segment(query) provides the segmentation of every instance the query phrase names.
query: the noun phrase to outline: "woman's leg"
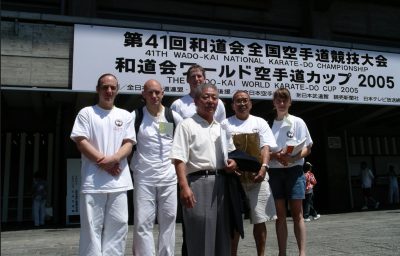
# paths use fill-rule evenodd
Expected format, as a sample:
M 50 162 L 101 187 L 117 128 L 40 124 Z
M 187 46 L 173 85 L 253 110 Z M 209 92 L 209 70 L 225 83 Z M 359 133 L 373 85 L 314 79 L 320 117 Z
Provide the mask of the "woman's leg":
M 288 232 L 287 228 L 286 215 L 286 211 L 287 211 L 286 207 L 286 203 L 285 199 L 275 199 L 275 203 L 277 215 L 276 226 L 276 231 L 278 243 L 279 251 L 279 256 L 286 256 L 286 251 Z
M 296 239 L 299 251 L 299 255 L 301 256 L 305 256 L 306 254 L 306 228 L 304 223 L 302 207 L 302 200 L 300 199 L 294 199 L 289 201 L 294 225 L 294 232 Z

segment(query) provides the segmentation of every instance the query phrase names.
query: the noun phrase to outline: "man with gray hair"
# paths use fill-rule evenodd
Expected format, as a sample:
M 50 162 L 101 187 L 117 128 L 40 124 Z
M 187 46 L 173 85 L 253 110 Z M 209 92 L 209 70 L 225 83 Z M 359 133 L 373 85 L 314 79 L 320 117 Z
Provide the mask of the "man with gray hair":
M 219 96 L 216 86 L 211 84 L 201 84 L 195 89 L 194 100 L 197 109 L 197 113 L 181 122 L 177 127 L 170 156 L 174 163 L 180 189 L 180 199 L 183 206 L 183 220 L 186 227 L 185 236 L 188 255 L 226 256 L 230 255 L 230 236 L 228 203 L 225 197 L 226 173 L 233 173 L 237 166 L 235 161 L 226 157 L 226 152 L 235 150 L 232 139 L 225 132 L 214 118 L 214 114 L 217 108 Z

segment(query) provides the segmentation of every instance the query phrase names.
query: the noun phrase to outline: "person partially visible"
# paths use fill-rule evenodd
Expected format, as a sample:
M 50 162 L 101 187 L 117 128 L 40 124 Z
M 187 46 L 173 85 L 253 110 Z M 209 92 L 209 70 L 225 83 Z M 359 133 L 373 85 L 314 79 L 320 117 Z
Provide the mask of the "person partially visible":
M 242 150 L 258 159 L 261 164 L 260 170 L 256 173 L 249 172 L 245 170 L 239 170 L 241 179 L 241 183 L 246 195 L 246 199 L 250 208 L 250 221 L 253 225 L 253 235 L 256 243 L 257 251 L 257 255 L 261 256 L 265 255 L 265 248 L 267 237 L 267 230 L 265 222 L 274 219 L 276 215 L 275 205 L 270 187 L 268 181 L 269 179 L 268 172 L 270 153 L 270 148 L 274 148 L 277 146 L 271 130 L 267 122 L 262 118 L 251 115 L 252 104 L 249 93 L 240 90 L 234 93 L 233 98 L 232 108 L 235 114 L 222 122 L 222 126 L 232 135 L 236 149 Z M 239 240 L 239 232 L 235 232 L 232 242 L 232 248 L 231 255 L 237 255 L 237 251 Z
M 287 214 L 286 201 L 288 201 L 293 221 L 294 232 L 300 256 L 306 255 L 306 228 L 304 222 L 303 215 L 302 202 L 305 197 L 305 178 L 303 171 L 304 158 L 310 154 L 313 142 L 305 122 L 301 118 L 289 114 L 289 109 L 292 103 L 291 95 L 288 89 L 284 88 L 279 88 L 273 94 L 273 106 L 277 113 L 271 128 L 276 140 L 278 147 L 271 153 L 271 157 L 269 174 L 270 178 L 269 181 L 275 201 L 276 210 L 277 212 L 276 229 L 279 251 L 280 256 L 286 255 L 288 233 L 286 220 Z M 286 151 L 287 142 L 292 140 L 301 141 L 305 141 L 304 145 L 298 153 L 294 155 L 290 154 Z
M 233 151 L 235 147 L 232 140 L 218 122 L 214 118 L 214 114 L 217 108 L 219 96 L 216 86 L 211 84 L 201 84 L 195 90 L 194 99 L 197 109 L 197 113 L 179 123 L 176 129 L 170 157 L 174 163 L 180 189 L 180 198 L 182 205 L 184 226 L 186 227 L 185 236 L 187 255 L 192 256 L 196 255 L 207 256 L 229 256 L 231 249 L 229 201 L 226 197 L 226 173 L 233 173 L 238 166 L 233 159 L 226 159 L 227 153 Z
M 318 214 L 314 207 L 313 196 L 314 198 L 314 193 L 313 189 L 314 187 L 317 183 L 317 181 L 313 172 L 312 171 L 312 165 L 309 161 L 304 164 L 304 173 L 306 180 L 306 187 L 305 198 L 303 201 L 303 213 L 304 221 L 308 222 L 312 220 L 317 220 L 320 218 L 320 214 Z
M 375 209 L 378 209 L 380 203 L 372 196 L 372 187 L 374 179 L 375 178 L 371 170 L 365 161 L 362 161 L 360 165 L 360 172 L 361 186 L 363 195 L 364 203 L 362 210 L 367 210 L 370 203 L 374 206 Z
M 398 205 L 399 203 L 399 193 L 398 176 L 395 171 L 395 169 L 394 165 L 390 164 L 389 167 L 388 176 L 389 182 L 388 197 L 388 201 L 391 206 Z
M 80 217 L 81 226 L 80 230 L 79 255 L 83 256 L 114 255 L 112 256 L 124 255 L 128 230 L 128 212 L 127 191 L 133 189 L 132 180 L 128 165 L 127 156 L 131 153 L 132 147 L 136 142 L 136 136 L 131 113 L 114 105 L 119 87 L 117 79 L 114 75 L 106 73 L 100 76 L 97 82 L 96 89 L 98 96 L 98 104 L 91 106 L 85 107 L 79 111 L 72 129 L 71 136 L 81 154 L 82 161 L 81 172 Z
M 178 124 L 182 119 L 176 112 L 172 112 L 174 123 L 169 122 L 166 118 L 165 113 L 168 110 L 162 105 L 162 101 L 164 94 L 161 84 L 157 81 L 152 79 L 145 82 L 142 94 L 145 104 L 142 109 L 143 113 L 143 118 L 137 133 L 137 145 L 131 161 L 131 169 L 133 173 L 134 183 L 134 218 L 133 241 L 133 255 L 141 256 L 152 255 L 166 256 L 175 254 L 175 224 L 177 209 L 177 180 L 174 166 L 170 161 L 169 156 L 173 140 L 173 128 L 174 124 Z M 157 218 L 159 224 L 157 253 L 156 255 L 153 234 L 154 224 Z M 134 121 L 138 118 L 133 110 Z
M 202 66 L 195 64 L 190 67 L 187 71 L 186 76 L 186 80 L 190 87 L 190 93 L 174 101 L 171 105 L 171 109 L 175 111 L 180 114 L 183 119 L 193 116 L 196 112 L 196 106 L 194 101 L 195 95 L 195 90 L 199 85 L 204 83 L 206 79 L 206 71 Z M 214 117 L 216 121 L 221 122 L 226 118 L 226 112 L 224 104 L 221 99 L 218 99 L 218 103 L 217 108 L 215 112 Z
M 39 172 L 35 172 L 34 174 L 32 190 L 32 194 L 33 204 L 32 206 L 33 210 L 34 226 L 37 227 L 45 225 L 46 210 L 47 190 L 47 182 L 44 178 L 42 174 Z

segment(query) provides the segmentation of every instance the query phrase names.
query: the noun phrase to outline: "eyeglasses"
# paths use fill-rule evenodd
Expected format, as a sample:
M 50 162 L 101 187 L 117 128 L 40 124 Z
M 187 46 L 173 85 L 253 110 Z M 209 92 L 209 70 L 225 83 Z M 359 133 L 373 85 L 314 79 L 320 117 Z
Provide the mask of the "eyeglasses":
M 235 105 L 245 105 L 249 103 L 251 101 L 247 98 L 239 98 L 241 99 L 237 99 L 234 101 Z

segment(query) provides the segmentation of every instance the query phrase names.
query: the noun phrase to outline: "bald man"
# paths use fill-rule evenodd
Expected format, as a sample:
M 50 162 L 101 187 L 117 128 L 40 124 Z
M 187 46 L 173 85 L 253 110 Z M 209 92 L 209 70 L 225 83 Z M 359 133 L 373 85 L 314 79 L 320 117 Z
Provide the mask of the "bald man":
M 161 84 L 155 80 L 148 80 L 144 85 L 144 90 L 141 92 L 146 105 L 142 108 L 143 114 L 143 118 L 141 123 L 137 132 L 137 146 L 132 158 L 130 167 L 133 172 L 134 182 L 134 220 L 133 255 L 139 256 L 154 255 L 173 255 L 175 251 L 175 224 L 177 208 L 177 180 L 175 170 L 169 158 L 171 148 L 173 140 L 173 130 L 174 124 L 167 120 L 165 113 L 168 109 L 162 105 L 162 101 L 164 94 Z M 158 246 L 154 246 L 153 227 L 157 217 L 159 227 Z M 176 125 L 183 119 L 176 112 L 172 112 L 173 120 Z M 134 120 L 138 118 L 133 110 L 132 114 Z M 155 248 L 158 248 L 158 253 L 155 252 Z

